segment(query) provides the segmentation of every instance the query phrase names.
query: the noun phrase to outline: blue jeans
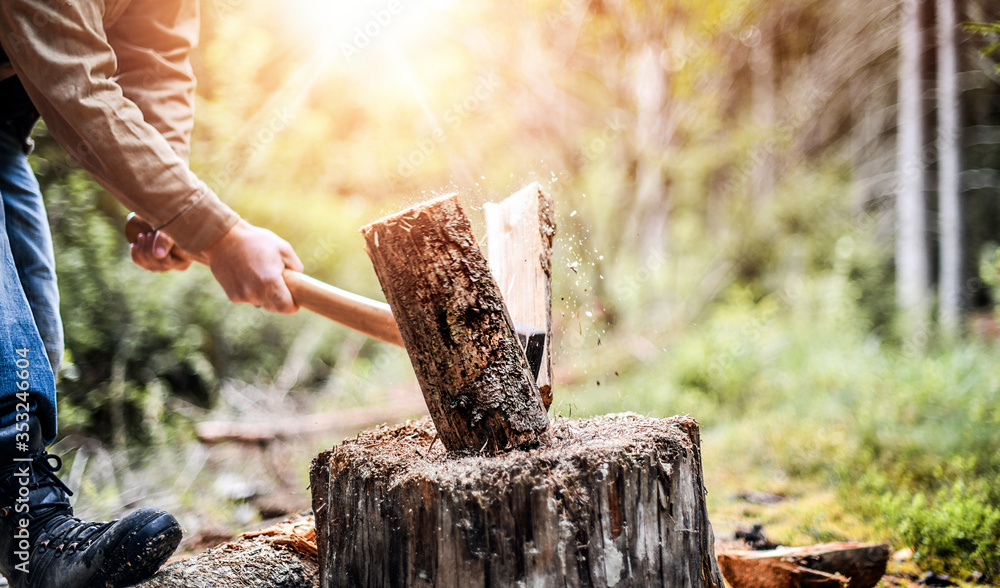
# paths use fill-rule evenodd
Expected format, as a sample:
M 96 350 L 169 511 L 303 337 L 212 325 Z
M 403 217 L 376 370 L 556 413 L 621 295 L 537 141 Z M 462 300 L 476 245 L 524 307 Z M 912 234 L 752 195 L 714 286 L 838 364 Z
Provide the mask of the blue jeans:
M 52 241 L 39 186 L 20 144 L 6 133 L 0 133 L 0 195 L 3 205 L 0 215 L 0 281 L 3 287 L 0 293 L 0 409 L 0 424 L 13 422 L 12 410 L 16 406 L 18 389 L 28 386 L 32 408 L 41 421 L 45 443 L 50 443 L 56 436 L 56 404 L 54 375 L 62 356 L 63 343 Z

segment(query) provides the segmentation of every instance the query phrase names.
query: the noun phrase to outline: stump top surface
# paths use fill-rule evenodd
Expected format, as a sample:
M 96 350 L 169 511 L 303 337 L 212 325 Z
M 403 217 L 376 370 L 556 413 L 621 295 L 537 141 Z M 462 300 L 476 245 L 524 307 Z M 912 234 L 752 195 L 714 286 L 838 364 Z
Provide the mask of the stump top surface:
M 518 449 L 494 456 L 465 452 L 447 452 L 437 437 L 430 417 L 394 426 L 383 426 L 366 431 L 317 457 L 319 461 L 337 461 L 355 471 L 367 471 L 374 476 L 391 478 L 390 483 L 401 483 L 414 478 L 430 479 L 441 485 L 474 483 L 478 485 L 494 480 L 497 484 L 509 479 L 516 472 L 527 470 L 545 470 L 549 480 L 557 483 L 561 473 L 571 476 L 580 469 L 582 463 L 596 463 L 626 456 L 659 455 L 665 463 L 677 452 L 689 451 L 698 445 L 698 426 L 694 419 L 686 417 L 652 418 L 630 413 L 596 416 L 589 419 L 553 419 L 547 433 L 538 446 L 530 449 Z

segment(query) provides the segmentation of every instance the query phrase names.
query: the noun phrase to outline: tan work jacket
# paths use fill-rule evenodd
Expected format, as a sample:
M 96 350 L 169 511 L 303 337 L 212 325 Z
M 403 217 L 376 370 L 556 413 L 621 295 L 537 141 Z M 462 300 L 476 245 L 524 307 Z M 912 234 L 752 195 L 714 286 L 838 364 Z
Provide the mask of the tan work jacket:
M 192 126 L 195 81 L 188 56 L 198 41 L 198 0 L 0 0 L 0 42 L 11 63 L 0 65 L 0 80 L 17 75 L 54 138 L 102 185 L 127 206 L 172 236 L 184 250 L 199 252 L 218 241 L 239 219 L 189 168 L 187 160 Z

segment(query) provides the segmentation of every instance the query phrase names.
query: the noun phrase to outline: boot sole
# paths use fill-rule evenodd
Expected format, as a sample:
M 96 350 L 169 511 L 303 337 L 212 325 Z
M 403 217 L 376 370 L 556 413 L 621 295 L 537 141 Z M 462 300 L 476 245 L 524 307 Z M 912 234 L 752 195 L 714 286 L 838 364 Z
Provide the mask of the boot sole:
M 176 549 L 182 537 L 182 528 L 173 516 L 164 511 L 156 509 L 142 509 L 132 514 L 128 518 L 140 517 L 144 520 L 136 525 L 135 530 L 122 538 L 108 554 L 114 554 L 113 563 L 105 567 L 89 581 L 86 588 L 122 588 L 132 585 L 153 576 Z

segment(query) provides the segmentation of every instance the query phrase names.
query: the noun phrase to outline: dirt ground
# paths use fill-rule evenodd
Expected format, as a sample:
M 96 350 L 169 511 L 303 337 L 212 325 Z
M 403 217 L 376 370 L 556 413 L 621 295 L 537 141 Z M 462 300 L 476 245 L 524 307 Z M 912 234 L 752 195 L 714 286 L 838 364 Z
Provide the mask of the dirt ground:
M 376 402 L 365 401 L 352 408 L 327 409 L 305 405 L 293 396 L 282 398 L 280 407 L 265 400 L 270 393 L 247 386 L 223 393 L 231 397 L 224 408 L 209 414 L 192 414 L 202 424 L 199 431 L 218 431 L 218 423 L 238 425 L 230 430 L 247 438 L 223 438 L 207 443 L 193 439 L 179 446 L 174 444 L 140 456 L 108 452 L 85 439 L 64 439 L 62 446 L 69 451 L 64 479 L 80 490 L 76 506 L 78 516 L 108 519 L 140 506 L 155 505 L 175 512 L 187 532 L 175 558 L 184 558 L 229 541 L 240 534 L 268 527 L 310 509 L 308 466 L 315 454 L 382 422 L 394 423 L 427 414 L 416 386 L 395 390 Z M 731 487 L 719 488 L 712 484 L 731 486 L 735 482 L 706 476 L 710 496 L 726 495 L 724 501 L 710 502 L 709 516 L 716 531 L 716 552 L 749 547 L 736 533 L 753 528 L 753 523 L 796 515 L 786 501 L 801 500 L 805 509 L 823 508 L 803 497 L 776 497 L 766 492 L 746 491 L 731 495 Z M 898 549 L 879 587 L 917 587 L 923 573 L 907 551 Z M 253 409 L 233 410 L 237 398 L 248 399 Z M 294 415 L 294 421 L 275 419 L 274 414 Z

